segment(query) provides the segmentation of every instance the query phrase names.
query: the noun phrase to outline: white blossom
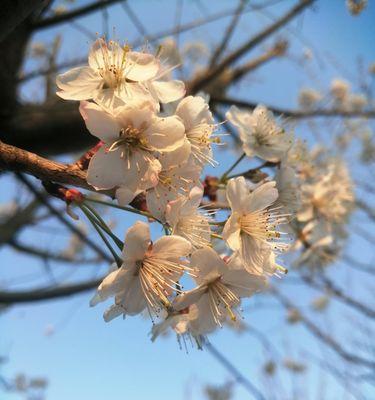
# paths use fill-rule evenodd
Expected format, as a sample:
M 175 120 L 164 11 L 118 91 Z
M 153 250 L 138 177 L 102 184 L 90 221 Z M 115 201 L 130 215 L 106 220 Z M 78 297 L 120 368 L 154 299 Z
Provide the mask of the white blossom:
M 248 157 L 257 156 L 265 160 L 272 162 L 278 162 L 283 158 L 293 143 L 293 135 L 290 133 L 286 133 L 282 127 L 278 126 L 273 116 L 272 112 L 262 105 L 258 105 L 252 113 L 239 110 L 236 106 L 231 106 L 229 110 L 226 114 L 227 119 L 238 129 L 241 140 L 243 144 L 243 149 Z
M 190 254 L 191 244 L 185 239 L 176 235 L 160 237 L 154 244 L 150 239 L 149 224 L 138 221 L 127 231 L 123 252 L 123 263 L 121 267 L 107 276 L 99 286 L 96 294 L 91 302 L 92 306 L 111 297 L 115 296 L 115 304 L 106 311 L 104 317 L 107 322 L 120 315 L 135 315 L 140 313 L 147 307 L 151 313 L 158 314 L 161 309 L 170 307 L 170 295 L 176 291 L 175 287 L 179 278 L 188 268 L 183 258 Z
M 198 164 L 203 165 L 207 163 L 214 164 L 214 161 L 212 155 L 211 143 L 217 141 L 216 139 L 211 137 L 212 134 L 215 128 L 214 121 L 208 105 L 202 97 L 198 96 L 189 96 L 181 100 L 176 109 L 176 115 L 180 117 L 184 124 L 185 128 L 185 134 L 191 145 L 191 152 L 194 159 Z
M 243 176 L 229 180 L 227 187 L 227 198 L 231 208 L 232 212 L 224 227 L 222 235 L 231 249 L 239 253 L 245 266 L 250 272 L 256 269 L 263 270 L 266 255 L 270 249 L 282 251 L 287 248 L 287 244 L 280 240 L 282 233 L 277 228 L 278 225 L 286 223 L 285 215 L 280 214 L 277 208 L 269 208 L 276 202 L 279 193 L 275 187 L 275 182 L 268 182 L 259 186 L 251 193 Z
M 278 197 L 275 205 L 281 205 L 285 211 L 293 216 L 300 207 L 301 206 L 300 191 L 300 186 L 294 169 L 290 167 L 287 163 L 282 162 L 279 168 L 277 169 L 275 177 L 276 187 L 278 191 Z
M 335 100 L 339 102 L 343 102 L 346 100 L 349 93 L 350 88 L 350 84 L 344 80 L 340 79 L 335 79 L 333 80 L 332 80 L 330 88 L 331 94 Z
M 146 195 L 147 207 L 154 216 L 165 221 L 165 212 L 168 203 L 177 199 L 179 195 L 187 195 L 192 187 L 198 184 L 201 171 L 201 167 L 192 162 L 189 158 L 190 154 L 190 144 L 188 141 L 182 146 L 174 152 L 162 154 L 158 159 L 161 164 L 161 168 L 157 177 L 157 184 L 147 190 Z
M 146 102 L 138 102 L 119 107 L 111 113 L 92 103 L 82 102 L 80 110 L 87 127 L 91 134 L 103 141 L 103 145 L 94 155 L 89 164 L 87 180 L 91 185 L 98 189 L 108 189 L 125 184 L 130 193 L 128 196 L 119 196 L 120 203 L 131 201 L 135 194 L 141 182 L 147 187 L 154 186 L 157 182 L 157 174 L 162 167 L 154 155 L 154 151 L 172 151 L 183 145 L 185 138 L 183 125 L 177 117 L 169 117 L 163 118 L 157 117 L 152 103 Z
M 173 234 L 179 235 L 185 238 L 191 242 L 194 248 L 197 248 L 209 245 L 211 240 L 211 232 L 207 216 L 200 213 L 199 211 L 199 207 L 202 200 L 203 192 L 202 188 L 197 186 L 192 188 L 188 196 L 181 195 L 175 200 L 168 203 L 165 214 L 165 218 L 171 229 Z
M 317 216 L 321 216 L 328 221 L 338 223 L 343 222 L 353 207 L 354 200 L 353 185 L 348 171 L 343 163 L 338 159 L 330 163 L 326 169 L 319 170 L 320 173 L 314 177 L 313 182 L 307 182 L 302 187 L 302 207 L 297 215 L 298 221 L 309 221 Z
M 264 288 L 266 284 L 266 277 L 248 273 L 244 268 L 239 269 L 233 268 L 230 263 L 226 264 L 213 249 L 208 247 L 198 250 L 192 254 L 191 261 L 191 266 L 195 268 L 197 273 L 194 278 L 198 286 L 195 288 L 177 297 L 172 306 L 177 310 L 183 309 L 195 303 L 198 310 L 197 318 L 189 322 L 192 330 L 198 334 L 205 334 L 214 330 L 217 326 L 221 326 L 228 316 L 233 320 L 236 320 L 237 309 L 243 297 L 250 297 L 256 292 Z
M 95 41 L 90 50 L 88 60 L 88 66 L 76 67 L 57 77 L 56 83 L 60 90 L 57 93 L 61 98 L 71 100 L 87 100 L 92 99 L 99 104 L 111 109 L 133 100 L 150 98 L 150 95 L 142 83 L 152 79 L 158 74 L 160 67 L 160 61 L 156 59 L 153 55 L 139 52 L 130 51 L 129 45 L 121 46 L 117 42 L 113 41 L 106 42 L 100 38 Z

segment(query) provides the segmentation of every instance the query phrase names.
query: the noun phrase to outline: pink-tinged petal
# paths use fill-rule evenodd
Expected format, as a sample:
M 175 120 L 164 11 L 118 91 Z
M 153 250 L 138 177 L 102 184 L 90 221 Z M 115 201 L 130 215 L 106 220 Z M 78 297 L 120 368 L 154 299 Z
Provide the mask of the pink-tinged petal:
M 259 186 L 250 194 L 250 198 L 247 209 L 248 212 L 254 212 L 252 211 L 262 210 L 270 206 L 277 200 L 278 196 L 278 191 L 276 188 L 276 182 L 272 181 L 273 182 L 268 182 L 263 184 Z
M 158 100 L 162 103 L 167 103 L 175 101 L 183 97 L 186 91 L 184 82 L 177 80 L 170 81 L 156 81 L 150 82 L 156 95 Z
M 152 250 L 152 256 L 165 259 L 176 258 L 187 256 L 191 250 L 191 243 L 185 239 L 179 236 L 175 235 L 169 236 L 163 236 L 156 241 L 153 245 Z
M 121 148 L 109 152 L 103 145 L 95 154 L 90 161 L 87 176 L 87 182 L 98 190 L 110 189 L 116 186 L 126 183 L 126 177 L 125 173 L 126 169 L 126 165 L 124 160 L 121 156 Z
M 185 292 L 181 295 L 177 296 L 174 300 L 172 306 L 174 310 L 178 311 L 183 310 L 195 303 L 197 303 L 207 290 L 207 286 L 205 285 L 200 285 L 191 290 Z
M 133 260 L 135 261 L 142 260 L 151 243 L 149 225 L 146 223 L 139 221 L 137 221 L 133 226 L 128 229 L 125 239 L 125 242 L 123 252 L 124 260 L 130 261 Z
M 152 55 L 139 52 L 128 52 L 126 56 L 126 68 L 125 73 L 127 78 L 134 81 L 146 81 L 154 78 L 157 74 L 159 70 L 160 66 L 160 61 Z
M 241 214 L 247 210 L 250 196 L 250 191 L 248 186 L 244 177 L 234 178 L 229 180 L 227 185 L 226 192 L 227 199 L 232 210 Z
M 121 128 L 113 116 L 105 111 L 100 107 L 94 103 L 90 103 L 86 101 L 81 101 L 79 109 L 81 115 L 85 122 L 86 126 L 90 133 L 97 137 L 106 143 L 112 143 L 118 139 Z
M 244 269 L 240 270 L 232 270 L 228 269 L 223 276 L 223 283 L 231 289 L 237 296 L 242 297 L 250 297 L 255 293 L 265 288 L 267 281 L 266 277 L 258 275 L 251 274 Z
M 56 81 L 57 87 L 62 90 L 56 92 L 58 96 L 64 99 L 71 100 L 87 100 L 95 97 L 103 79 L 94 71 L 89 67 L 77 67 L 57 76 Z
M 237 213 L 233 213 L 229 218 L 226 223 L 223 229 L 222 235 L 223 239 L 227 242 L 228 246 L 234 251 L 240 250 L 241 246 L 241 232 L 239 220 L 239 216 Z
M 202 123 L 206 123 L 210 124 L 214 123 L 214 121 L 208 105 L 202 97 L 198 96 L 189 96 L 181 100 L 176 110 L 176 115 L 182 119 L 186 129 L 188 131 L 197 125 Z
M 185 141 L 185 130 L 184 126 L 178 117 L 172 116 L 163 118 L 155 117 L 151 125 L 145 134 L 146 134 L 149 145 L 154 149 L 160 151 L 171 151 L 175 150 L 183 145 Z
M 209 247 L 205 247 L 194 252 L 191 257 L 191 267 L 196 269 L 198 276 L 193 279 L 199 284 L 206 283 L 214 280 L 218 278 L 223 272 L 227 268 L 224 262 L 220 257 L 213 249 Z

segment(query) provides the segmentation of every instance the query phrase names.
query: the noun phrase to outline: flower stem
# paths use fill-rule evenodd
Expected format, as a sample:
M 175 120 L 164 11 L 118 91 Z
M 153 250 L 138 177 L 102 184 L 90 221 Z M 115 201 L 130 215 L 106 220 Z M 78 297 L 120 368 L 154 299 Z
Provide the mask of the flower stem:
M 101 228 L 109 235 L 121 251 L 123 249 L 124 245 L 124 244 L 111 230 L 106 223 L 97 212 L 95 209 L 86 203 L 84 203 L 84 205 L 93 215 L 96 219 Z
M 120 268 L 122 264 L 122 260 L 121 259 L 117 254 L 105 236 L 99 228 L 96 221 L 95 221 L 90 213 L 87 208 L 86 209 L 83 205 L 79 205 L 80 208 L 92 224 L 95 229 L 100 236 L 103 241 L 104 242 L 111 253 L 118 267 L 119 268 Z
M 233 169 L 245 158 L 246 154 L 244 152 L 234 163 L 221 177 L 219 182 L 221 183 L 225 183 L 227 179 L 228 176 Z
M 131 207 L 125 206 L 121 206 L 113 203 L 95 199 L 86 196 L 85 200 L 91 202 L 108 206 L 126 211 L 136 214 L 141 215 L 145 217 L 153 219 L 163 225 L 164 225 L 163 222 L 156 218 L 151 214 L 148 212 L 142 211 Z

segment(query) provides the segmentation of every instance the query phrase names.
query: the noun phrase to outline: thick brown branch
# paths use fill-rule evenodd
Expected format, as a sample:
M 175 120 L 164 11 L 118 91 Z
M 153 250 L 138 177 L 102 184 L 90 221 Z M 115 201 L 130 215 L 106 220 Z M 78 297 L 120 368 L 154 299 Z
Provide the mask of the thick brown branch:
M 64 164 L 46 159 L 35 154 L 4 143 L 0 141 L 0 169 L 10 171 L 14 171 L 26 173 L 42 180 L 43 181 L 50 181 L 82 188 L 90 190 L 95 190 L 86 182 L 86 173 L 74 166 Z

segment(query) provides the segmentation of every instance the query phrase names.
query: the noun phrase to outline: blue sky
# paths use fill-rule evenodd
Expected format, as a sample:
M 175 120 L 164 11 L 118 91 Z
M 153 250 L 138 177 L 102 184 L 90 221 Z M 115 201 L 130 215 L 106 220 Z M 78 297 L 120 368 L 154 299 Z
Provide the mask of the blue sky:
M 203 399 L 202 388 L 203 384 L 219 384 L 231 379 L 230 374 L 207 352 L 190 348 L 188 353 L 180 349 L 173 334 L 154 343 L 149 340 L 150 321 L 141 317 L 115 320 L 109 324 L 103 323 L 102 314 L 107 305 L 89 308 L 88 303 L 92 293 L 86 293 L 68 299 L 15 307 L 0 317 L 0 353 L 9 357 L 9 362 L 3 365 L 1 371 L 4 376 L 11 377 L 19 371 L 32 376 L 45 376 L 50 382 L 47 392 L 48 400 L 85 399 L 96 400 L 107 398 L 113 400 L 163 399 L 171 397 L 176 400 Z M 323 1 L 319 0 L 317 5 L 275 37 L 291 37 L 290 58 L 270 63 L 248 79 L 248 85 L 242 85 L 233 94 L 245 99 L 287 108 L 296 106 L 299 87 L 307 86 L 326 91 L 332 78 L 339 77 L 353 81 L 353 91 L 359 91 L 357 64 L 359 56 L 366 67 L 375 60 L 374 40 L 375 36 L 375 3 L 371 2 L 363 14 L 355 18 L 349 15 L 342 0 Z M 316 345 L 301 327 L 290 329 L 285 322 L 285 313 L 275 308 L 275 304 L 266 297 L 259 296 L 246 303 L 245 322 L 256 327 L 270 337 L 277 348 L 287 350 L 291 357 L 304 360 L 308 351 L 326 358 L 326 350 Z M 257 341 L 247 333 L 240 334 L 224 328 L 211 336 L 211 342 L 257 386 L 264 389 L 265 384 L 261 369 L 265 353 Z M 42 285 L 48 281 L 39 262 L 15 253 L 4 247 L 0 249 L 0 283 L 7 287 L 18 288 Z M 151 33 L 174 26 L 174 1 L 133 1 L 129 3 Z M 334 400 L 344 398 L 342 388 L 312 366 L 304 375 L 294 378 L 297 391 L 306 386 L 309 399 L 323 398 L 320 391 L 325 390 L 325 398 Z M 70 26 L 64 24 L 36 35 L 35 40 L 50 41 L 57 32 L 64 35 L 61 59 L 83 55 L 89 46 L 89 39 Z M 229 48 L 234 48 L 260 29 L 270 19 L 257 13 L 248 13 L 240 22 Z M 110 27 L 115 26 L 117 38 L 132 41 L 139 36 L 120 6 L 110 7 Z M 204 40 L 212 47 L 228 22 L 227 18 L 180 37 L 181 45 L 191 40 Z M 76 278 L 100 275 L 107 267 L 81 266 L 56 265 L 53 273 L 67 282 Z M 64 237 L 60 235 L 58 224 L 48 231 L 31 231 L 23 234 L 23 239 L 59 248 L 63 246 Z M 288 282 L 288 276 L 280 283 L 303 309 L 308 305 L 314 294 Z M 195 2 L 184 0 L 182 22 L 203 16 Z M 370 257 L 369 246 L 351 236 L 349 253 L 357 257 L 360 250 L 364 258 Z M 306 47 L 318 50 L 311 67 L 303 70 L 297 63 Z M 116 231 L 120 237 L 135 220 L 132 216 L 114 213 L 117 223 Z M 102 23 L 99 13 L 78 21 L 92 31 L 102 33 Z M 2 175 L 0 201 L 5 202 L 12 198 L 14 187 L 10 179 Z M 234 7 L 236 1 L 204 1 L 210 13 Z M 235 159 L 235 155 L 216 151 L 220 165 L 213 173 L 220 174 Z M 39 81 L 32 81 L 23 89 L 23 98 L 39 98 Z M 322 327 L 331 327 L 332 314 L 344 312 L 339 305 L 332 305 L 331 316 L 317 317 Z M 301 124 L 295 134 L 313 144 L 307 125 Z M 333 267 L 333 272 L 340 283 L 347 285 L 348 274 L 341 268 Z M 276 16 L 295 2 L 285 1 L 269 9 Z M 238 384 L 235 389 L 235 400 L 251 398 Z M 292 378 L 285 372 L 284 379 L 275 390 L 282 392 Z M 351 285 L 354 289 L 367 288 L 364 276 Z M 329 143 L 331 125 L 321 132 L 325 142 Z M 44 334 L 48 325 L 54 325 L 55 333 L 49 337 Z M 5 400 L 16 400 L 19 396 L 1 393 L 0 397 Z M 35 69 L 35 62 L 29 62 L 26 69 Z M 248 56 L 259 54 L 259 48 Z M 78 1 L 77 6 L 88 2 Z M 346 155 L 351 160 L 353 154 Z

